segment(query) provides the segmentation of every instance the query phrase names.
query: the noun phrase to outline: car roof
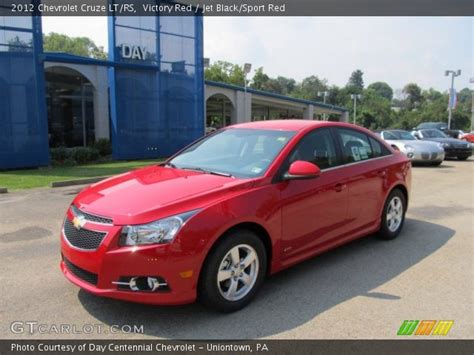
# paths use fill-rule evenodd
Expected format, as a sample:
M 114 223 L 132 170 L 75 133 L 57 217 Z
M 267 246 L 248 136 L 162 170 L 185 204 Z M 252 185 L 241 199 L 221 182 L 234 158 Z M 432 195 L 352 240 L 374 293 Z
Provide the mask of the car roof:
M 299 131 L 311 128 L 330 126 L 352 127 L 363 128 L 350 124 L 341 122 L 323 121 L 306 120 L 298 119 L 282 119 L 278 120 L 257 121 L 238 124 L 229 126 L 235 128 L 260 129 L 278 130 Z

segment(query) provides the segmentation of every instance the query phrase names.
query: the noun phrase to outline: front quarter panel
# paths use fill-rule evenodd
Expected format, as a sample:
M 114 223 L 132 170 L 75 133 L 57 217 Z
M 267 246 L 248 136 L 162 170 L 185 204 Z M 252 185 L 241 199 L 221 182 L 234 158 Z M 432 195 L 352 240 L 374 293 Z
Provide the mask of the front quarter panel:
M 175 259 L 183 259 L 182 269 L 193 268 L 193 288 L 196 288 L 199 280 L 199 274 L 207 255 L 215 243 L 230 229 L 241 224 L 248 223 L 257 224 L 263 228 L 270 237 L 273 252 L 279 250 L 281 217 L 279 205 L 280 194 L 274 185 L 266 184 L 243 192 L 204 208 L 187 222 L 170 246 L 169 255 Z M 270 271 L 278 269 L 279 255 L 273 255 Z

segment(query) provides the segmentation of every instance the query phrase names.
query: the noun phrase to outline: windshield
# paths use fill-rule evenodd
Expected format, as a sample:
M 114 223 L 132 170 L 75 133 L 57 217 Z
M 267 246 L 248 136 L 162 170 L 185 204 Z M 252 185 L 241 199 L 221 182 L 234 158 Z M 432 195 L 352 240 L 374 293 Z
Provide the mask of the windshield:
M 442 132 L 438 130 L 432 129 L 428 130 L 421 130 L 423 137 L 428 138 L 447 138 L 447 136 Z
M 390 140 L 416 140 L 409 132 L 405 131 L 385 131 L 384 134 L 384 138 Z
M 262 176 L 275 158 L 282 149 L 296 133 L 292 131 L 268 130 L 229 128 L 216 133 L 192 145 L 168 162 L 168 164 L 177 168 L 195 170 L 202 170 L 208 172 L 235 176 L 238 177 L 257 177 Z

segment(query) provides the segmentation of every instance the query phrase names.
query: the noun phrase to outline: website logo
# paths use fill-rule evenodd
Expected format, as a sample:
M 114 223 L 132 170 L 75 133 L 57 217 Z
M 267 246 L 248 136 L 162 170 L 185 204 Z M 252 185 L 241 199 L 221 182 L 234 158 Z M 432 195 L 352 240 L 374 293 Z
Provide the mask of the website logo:
M 397 335 L 401 336 L 422 335 L 429 336 L 427 335 L 444 336 L 448 334 L 454 323 L 453 320 L 414 320 L 405 320 L 402 324 L 397 333 Z

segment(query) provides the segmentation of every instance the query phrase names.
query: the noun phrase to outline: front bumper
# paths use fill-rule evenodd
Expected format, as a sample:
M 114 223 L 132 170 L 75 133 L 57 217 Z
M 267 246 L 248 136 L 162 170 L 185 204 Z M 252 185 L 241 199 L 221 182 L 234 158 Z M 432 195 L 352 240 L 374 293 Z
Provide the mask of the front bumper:
M 99 228 L 108 229 L 108 234 L 96 250 L 83 250 L 76 248 L 65 238 L 64 231 L 61 232 L 61 259 L 60 268 L 67 279 L 84 290 L 95 295 L 134 302 L 161 305 L 174 305 L 195 302 L 197 281 L 201 259 L 195 255 L 184 256 L 172 250 L 171 245 L 153 245 L 137 247 L 121 247 L 117 244 L 121 226 L 92 226 L 86 223 L 85 229 Z M 154 291 L 135 291 L 121 287 L 115 283 L 125 278 L 136 277 L 147 277 L 150 276 L 158 277 L 165 280 L 168 287 Z M 69 210 L 66 219 L 73 217 Z
M 443 149 L 439 151 L 435 152 L 424 152 L 418 151 L 412 152 L 412 157 L 411 155 L 410 160 L 414 163 L 432 163 L 439 162 L 443 161 L 445 157 L 445 153 Z
M 456 148 L 448 147 L 450 148 L 445 148 L 445 153 L 446 157 L 468 157 L 472 155 L 472 149 L 471 147 L 465 148 Z

